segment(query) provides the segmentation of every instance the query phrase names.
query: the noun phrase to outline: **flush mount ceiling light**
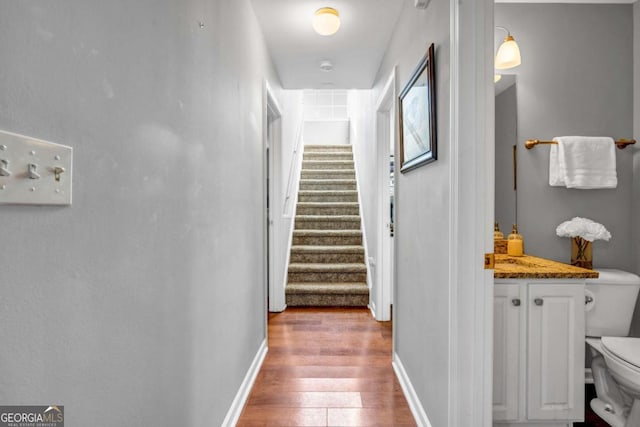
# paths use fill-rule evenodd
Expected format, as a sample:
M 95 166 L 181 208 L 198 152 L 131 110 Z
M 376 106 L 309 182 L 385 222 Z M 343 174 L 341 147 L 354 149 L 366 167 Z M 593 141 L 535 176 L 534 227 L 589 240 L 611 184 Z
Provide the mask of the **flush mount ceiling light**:
M 313 20 L 313 27 L 316 32 L 321 35 L 326 36 L 332 35 L 336 33 L 340 26 L 340 20 L 338 11 L 336 9 L 328 7 L 324 7 L 316 10 Z
M 503 42 L 500 46 L 496 55 L 495 62 L 495 68 L 501 70 L 513 68 L 521 64 L 521 57 L 519 48 L 513 37 L 507 28 L 499 26 L 495 27 L 508 33 Z

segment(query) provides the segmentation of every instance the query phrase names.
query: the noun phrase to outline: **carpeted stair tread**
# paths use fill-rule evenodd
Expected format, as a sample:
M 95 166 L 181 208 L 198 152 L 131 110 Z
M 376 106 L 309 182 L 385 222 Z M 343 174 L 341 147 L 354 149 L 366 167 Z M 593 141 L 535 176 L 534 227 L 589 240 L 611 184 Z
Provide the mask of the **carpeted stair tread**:
M 326 245 L 328 246 L 318 245 L 314 246 L 310 245 L 298 245 L 291 247 L 291 252 L 294 253 L 364 253 L 364 247 L 356 245 Z
M 301 178 L 306 179 L 326 179 L 329 177 L 336 179 L 355 179 L 355 169 L 337 169 L 339 170 L 331 169 L 303 169 L 301 172 Z
M 358 198 L 358 194 L 356 190 L 300 190 L 298 194 L 298 201 L 303 202 L 357 202 Z
M 357 202 L 299 202 L 297 205 L 297 214 L 303 214 L 346 215 L 359 215 L 359 207 Z
M 345 169 L 354 170 L 354 160 L 302 160 L 302 169 L 332 169 Z
M 314 190 L 356 190 L 357 188 L 356 179 L 316 179 L 310 180 L 304 179 L 306 180 L 300 180 L 300 184 L 299 191 Z
M 339 294 L 368 294 L 369 290 L 367 284 L 355 282 L 351 283 L 336 283 L 328 284 L 321 282 L 305 282 L 303 283 L 289 283 L 287 286 L 287 294 L 314 294 L 318 293 Z
M 330 151 L 345 151 L 352 152 L 352 146 L 343 144 L 315 144 L 311 145 L 304 145 L 304 152 Z
M 306 195 L 321 196 L 344 195 L 353 195 L 357 196 L 357 190 L 301 190 L 298 195 Z
M 307 221 L 343 221 L 345 222 L 360 221 L 360 215 L 296 215 L 296 220 Z
M 357 180 L 353 179 L 335 179 L 331 178 L 323 179 L 316 178 L 312 179 L 301 179 L 299 184 L 309 184 L 313 185 L 314 184 L 318 185 L 329 184 L 355 184 Z
M 303 160 L 353 160 L 353 153 L 346 151 L 324 151 L 322 152 L 305 152 L 303 155 Z
M 331 230 L 360 230 L 361 226 L 361 220 L 359 215 L 296 215 L 294 229 L 301 230 L 305 229 L 310 230 Z
M 339 264 L 358 263 L 363 264 L 365 260 L 364 253 L 364 247 L 355 245 L 320 245 L 314 246 L 300 245 L 291 247 L 290 258 L 290 263 L 300 264 L 301 263 L 328 263 Z
M 289 265 L 289 272 L 341 272 L 366 272 L 366 265 L 362 263 L 329 264 L 325 263 L 319 264 L 307 263 L 293 264 L 293 263 Z
M 303 236 L 362 236 L 362 230 L 294 230 L 293 233 L 294 235 Z

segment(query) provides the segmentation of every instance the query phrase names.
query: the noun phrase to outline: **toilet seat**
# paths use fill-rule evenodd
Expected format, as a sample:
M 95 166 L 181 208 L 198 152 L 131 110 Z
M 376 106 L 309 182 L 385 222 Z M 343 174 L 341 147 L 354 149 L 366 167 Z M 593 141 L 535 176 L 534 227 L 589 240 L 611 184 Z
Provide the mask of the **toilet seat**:
M 633 395 L 633 398 L 640 398 L 640 339 L 627 337 L 602 337 L 600 350 L 604 359 L 609 372 L 622 388 Z
M 640 369 L 640 338 L 624 337 L 602 337 L 601 341 L 604 348 L 613 356 L 639 369 Z

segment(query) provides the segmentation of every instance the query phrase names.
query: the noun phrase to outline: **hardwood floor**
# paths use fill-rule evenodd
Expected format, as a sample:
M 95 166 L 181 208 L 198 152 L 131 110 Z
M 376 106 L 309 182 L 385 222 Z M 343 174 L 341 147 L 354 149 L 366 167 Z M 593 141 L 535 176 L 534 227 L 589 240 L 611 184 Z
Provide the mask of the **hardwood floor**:
M 284 312 L 269 315 L 269 351 L 238 423 L 238 427 L 269 426 L 416 426 L 414 420 L 391 366 L 391 355 L 392 343 L 390 322 L 375 322 L 368 309 L 353 308 L 289 308 Z

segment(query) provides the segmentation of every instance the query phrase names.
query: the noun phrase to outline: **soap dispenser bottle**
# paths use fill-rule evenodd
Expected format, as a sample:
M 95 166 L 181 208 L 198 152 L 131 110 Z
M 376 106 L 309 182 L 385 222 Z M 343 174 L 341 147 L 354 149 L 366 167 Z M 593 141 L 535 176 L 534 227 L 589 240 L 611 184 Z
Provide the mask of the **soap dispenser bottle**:
M 507 254 L 510 256 L 523 256 L 524 253 L 523 248 L 524 244 L 523 243 L 523 237 L 518 232 L 517 226 L 515 223 L 513 226 L 512 233 L 508 236 L 507 247 Z
M 504 235 L 500 230 L 498 222 L 495 222 L 494 225 L 494 240 L 500 240 L 504 239 Z

